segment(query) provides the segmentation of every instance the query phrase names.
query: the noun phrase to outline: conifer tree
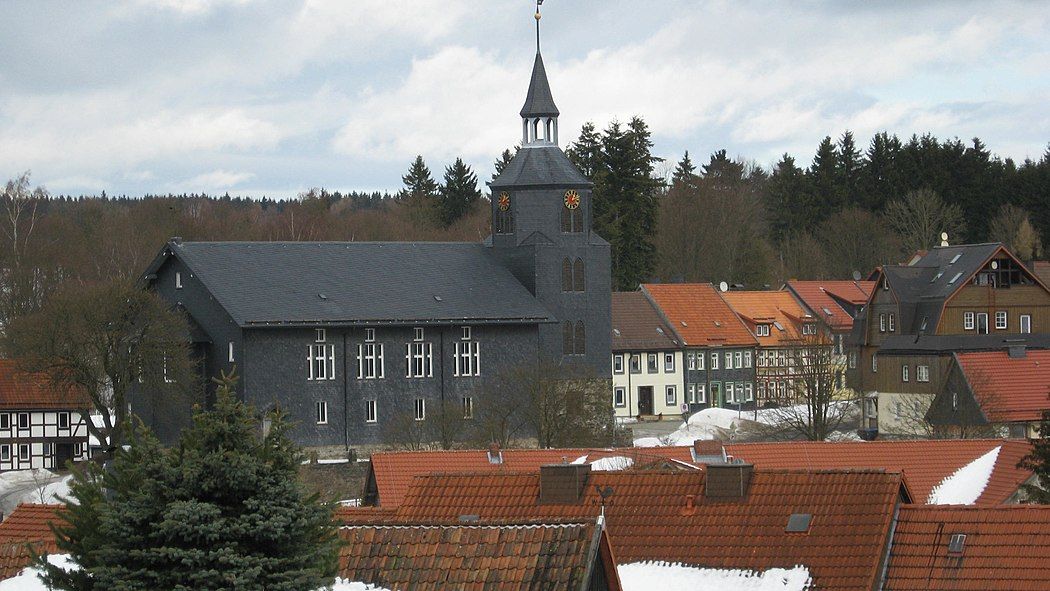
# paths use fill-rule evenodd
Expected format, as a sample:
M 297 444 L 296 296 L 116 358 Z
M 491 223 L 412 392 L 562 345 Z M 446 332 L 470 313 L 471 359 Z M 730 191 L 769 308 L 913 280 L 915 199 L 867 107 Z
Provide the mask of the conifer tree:
M 492 176 L 492 180 L 496 180 L 513 158 L 519 148 L 516 145 L 514 153 L 510 149 L 505 149 L 500 156 L 494 163 L 494 172 Z
M 793 233 L 810 230 L 811 226 L 807 222 L 807 216 L 813 208 L 810 202 L 812 195 L 809 191 L 804 173 L 795 163 L 795 159 L 786 153 L 775 166 L 766 187 L 766 204 L 769 211 L 774 212 L 769 223 L 774 236 L 779 240 Z
M 839 171 L 839 155 L 830 137 L 826 136 L 821 142 L 807 175 L 814 196 L 813 207 L 805 214 L 811 223 L 821 221 L 842 207 L 843 202 Z
M 863 164 L 863 156 L 856 146 L 853 133 L 847 129 L 840 138 L 838 144 L 837 157 L 838 179 L 844 200 L 843 205 L 858 206 L 863 206 L 863 200 L 859 192 L 861 171 Z
M 440 210 L 442 223 L 447 227 L 470 211 L 471 207 L 481 198 L 481 193 L 478 188 L 476 174 L 465 164 L 461 158 L 457 158 L 454 164 L 447 167 L 444 177 L 444 181 L 440 189 Z
M 718 189 L 725 189 L 736 185 L 742 181 L 744 176 L 744 164 L 733 160 L 728 157 L 725 148 L 717 151 L 712 155 L 708 164 L 702 166 L 703 177 L 711 181 L 712 185 Z
M 405 188 L 398 196 L 403 199 L 413 197 L 425 199 L 429 199 L 436 198 L 439 188 L 437 183 L 433 180 L 431 172 L 425 163 L 421 155 L 417 155 L 410 168 L 407 174 L 402 177 Z
M 689 186 L 694 184 L 696 177 L 695 168 L 689 156 L 688 150 L 686 150 L 683 157 L 677 164 L 672 176 L 672 186 Z
M 570 160 L 584 176 L 591 180 L 597 186 L 601 179 L 602 173 L 605 167 L 604 158 L 602 150 L 602 135 L 596 131 L 595 125 L 590 121 L 583 125 L 579 138 L 567 148 L 566 153 Z
M 1021 488 L 1027 498 L 1028 502 L 1042 504 L 1050 504 L 1050 410 L 1045 410 L 1042 415 L 1042 419 L 1039 429 L 1040 438 L 1034 441 L 1032 452 L 1026 456 L 1019 462 L 1018 467 L 1030 470 L 1038 477 L 1036 482 L 1032 484 L 1023 484 Z
M 75 479 L 65 524 L 56 527 L 58 549 L 73 556 L 81 570 L 68 573 L 51 565 L 44 566 L 48 583 L 58 589 L 83 591 L 192 589 L 199 590 L 258 589 L 293 591 L 318 589 L 331 584 L 337 569 L 337 537 L 330 509 L 318 503 L 316 496 L 307 497 L 296 477 L 300 454 L 287 435 L 288 424 L 277 414 L 268 433 L 262 437 L 252 410 L 234 398 L 235 377 L 225 374 L 219 382 L 214 410 L 199 411 L 177 447 L 165 450 L 146 428 L 138 425 L 128 449 L 119 450 L 107 469 L 89 468 Z

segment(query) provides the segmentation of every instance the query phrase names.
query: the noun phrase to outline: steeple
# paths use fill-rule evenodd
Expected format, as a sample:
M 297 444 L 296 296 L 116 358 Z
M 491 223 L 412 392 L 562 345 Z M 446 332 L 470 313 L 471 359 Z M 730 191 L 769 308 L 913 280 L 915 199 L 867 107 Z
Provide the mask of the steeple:
M 537 51 L 531 78 L 525 102 L 519 114 L 523 119 L 523 130 L 522 143 L 523 147 L 531 145 L 557 145 L 557 119 L 559 111 L 554 102 L 546 74 L 540 50 L 540 42 L 539 25 L 541 15 L 539 10 L 542 0 L 538 0 L 535 16 L 537 31 Z

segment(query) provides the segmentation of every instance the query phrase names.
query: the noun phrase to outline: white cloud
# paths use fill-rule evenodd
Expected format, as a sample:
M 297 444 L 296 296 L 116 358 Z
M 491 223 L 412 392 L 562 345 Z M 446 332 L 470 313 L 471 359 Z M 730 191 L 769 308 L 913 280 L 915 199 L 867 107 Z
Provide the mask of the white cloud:
M 182 187 L 191 192 L 198 192 L 211 193 L 221 190 L 231 188 L 255 177 L 255 174 L 246 172 L 235 172 L 223 170 L 216 170 L 201 174 L 180 184 Z

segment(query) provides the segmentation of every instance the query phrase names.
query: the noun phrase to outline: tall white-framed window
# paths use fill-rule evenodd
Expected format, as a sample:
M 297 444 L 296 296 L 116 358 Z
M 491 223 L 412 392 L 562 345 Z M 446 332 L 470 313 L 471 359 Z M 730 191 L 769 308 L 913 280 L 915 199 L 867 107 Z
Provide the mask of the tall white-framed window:
M 28 430 L 30 427 L 30 413 L 26 412 L 21 412 L 23 413 L 18 413 L 18 430 Z
M 964 312 L 963 325 L 964 323 L 964 330 L 973 330 L 975 326 L 975 312 Z
M 432 356 L 433 350 L 432 343 L 426 342 L 416 342 L 406 343 L 406 378 L 421 378 L 433 376 L 433 369 Z M 458 347 L 461 343 L 457 343 L 457 351 Z
M 711 352 L 711 370 L 715 370 L 719 369 L 719 352 Z
M 706 403 L 707 399 L 706 392 L 706 384 L 696 384 L 696 403 Z
M 664 373 L 675 373 L 675 354 L 672 352 L 668 353 L 664 353 Z
M 686 392 L 687 396 L 687 402 L 691 404 L 695 402 L 695 395 L 696 397 L 695 388 L 696 384 L 692 383 L 688 383 Z
M 1031 333 L 1031 315 L 1020 315 L 1019 318 L 1020 333 Z
M 234 343 L 232 341 L 228 343 L 228 363 L 234 363 L 235 361 L 234 347 Z
M 632 354 L 630 357 L 630 374 L 641 374 L 641 359 L 640 354 Z
M 421 421 L 425 420 L 426 416 L 426 408 L 425 399 L 421 398 L 416 398 L 414 402 L 414 419 L 417 421 Z
M 59 429 L 69 429 L 70 425 L 70 414 L 68 411 L 65 411 L 57 413 L 57 423 Z
M 624 374 L 624 354 L 613 354 L 613 370 L 615 374 Z
M 903 364 L 901 368 L 901 378 L 902 382 L 909 382 L 909 365 Z
M 728 351 L 724 353 L 725 357 L 725 361 L 724 368 L 727 369 L 733 369 L 733 353 Z
M 995 314 L 995 328 L 998 330 L 1006 330 L 1008 327 L 1008 315 L 1006 311 L 997 311 Z
M 376 342 L 376 329 L 372 328 L 365 328 L 365 342 Z
M 314 344 L 308 346 L 308 380 L 335 380 L 335 357 L 334 352 L 335 348 L 334 344 Z
M 461 329 L 461 340 L 472 340 L 472 327 L 468 326 L 463 326 Z
M 315 329 L 315 343 L 322 343 L 326 342 L 326 329 L 322 328 L 317 328 L 319 329 Z
M 11 448 L 10 444 L 2 444 L 0 447 L 0 461 L 10 461 L 11 457 Z
M 626 406 L 626 391 L 625 387 L 618 387 L 620 386 L 614 388 L 614 406 L 618 408 L 622 408 Z
M 857 360 L 857 351 L 850 351 L 848 354 L 848 365 L 850 369 L 856 368 Z
M 743 353 L 744 368 L 752 368 L 752 352 L 749 350 Z
M 879 318 L 879 332 L 886 332 L 887 328 L 887 315 L 884 313 L 880 313 Z
M 413 341 L 424 341 L 424 329 L 420 327 L 416 327 L 414 330 L 414 334 Z
M 706 355 L 703 351 L 696 352 L 696 370 L 705 370 L 705 363 Z
M 0 413 L 0 430 L 10 430 L 11 426 L 11 413 Z
M 670 407 L 673 407 L 677 405 L 676 387 L 672 385 L 665 386 L 665 404 Z
M 889 313 L 888 318 L 888 328 L 889 332 L 895 332 L 895 313 Z
M 745 391 L 746 401 L 751 402 L 749 401 L 754 401 L 754 386 L 752 382 L 746 382 L 745 385 Z
M 725 382 L 724 387 L 725 395 L 725 399 L 727 403 L 736 403 L 736 391 L 734 382 Z
M 657 354 L 653 353 L 649 353 L 647 356 L 647 373 L 652 374 L 659 373 L 658 361 Z
M 878 371 L 878 369 L 877 354 L 872 353 L 872 371 L 873 373 Z
M 182 289 L 183 287 L 182 281 L 181 272 L 176 272 L 175 275 L 175 288 L 178 289 Z
M 29 444 L 19 444 L 18 447 L 19 462 L 29 462 L 31 458 L 31 448 Z
M 454 375 L 458 377 L 480 376 L 480 343 L 476 341 L 460 341 L 455 344 L 455 349 L 454 353 L 455 359 Z M 622 361 L 621 364 L 621 371 L 618 373 L 622 373 Z
M 916 365 L 916 378 L 918 382 L 929 382 L 929 366 L 925 365 Z
M 988 313 L 977 313 L 977 325 L 976 329 L 978 334 L 988 334 L 989 330 L 989 317 Z
M 734 354 L 734 361 L 735 367 L 739 369 L 745 367 L 743 361 L 744 356 L 743 351 L 735 351 Z
M 377 422 L 377 401 L 373 399 L 374 400 L 366 400 L 365 418 L 365 422 L 369 423 L 373 423 Z
M 358 344 L 358 379 L 380 379 L 385 377 L 384 362 L 384 347 L 383 343 L 369 342 Z
M 316 424 L 328 424 L 328 409 L 326 401 L 316 401 Z
M 687 364 L 687 368 L 690 370 L 696 370 L 696 356 L 694 352 L 689 352 L 686 354 Z
M 469 396 L 463 396 L 462 398 L 463 418 L 468 420 L 474 418 L 473 403 L 473 398 Z

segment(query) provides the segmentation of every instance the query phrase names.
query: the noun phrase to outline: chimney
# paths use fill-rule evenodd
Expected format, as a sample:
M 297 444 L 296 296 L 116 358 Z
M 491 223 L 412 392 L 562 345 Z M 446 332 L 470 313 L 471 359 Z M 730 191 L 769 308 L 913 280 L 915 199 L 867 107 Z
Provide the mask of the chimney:
M 740 463 L 741 464 L 711 464 L 706 467 L 705 497 L 713 500 L 736 501 L 745 499 L 748 493 L 750 483 L 754 469 L 753 465 Z
M 702 440 L 696 439 L 693 443 L 691 450 L 691 454 L 693 462 L 707 464 L 721 464 L 728 463 L 728 461 L 722 440 Z
M 1026 346 L 1023 344 L 1014 344 L 1008 346 L 1008 357 L 1011 359 L 1022 359 L 1026 357 Z
M 582 499 L 591 469 L 590 464 L 554 464 L 540 466 L 540 482 L 539 505 L 553 505 L 578 504 Z
M 685 504 L 679 512 L 680 516 L 691 516 L 696 514 L 697 510 L 695 503 L 695 495 L 685 495 Z
M 490 443 L 487 455 L 489 463 L 494 464 L 502 464 L 503 460 L 501 450 L 499 444 L 495 442 Z

